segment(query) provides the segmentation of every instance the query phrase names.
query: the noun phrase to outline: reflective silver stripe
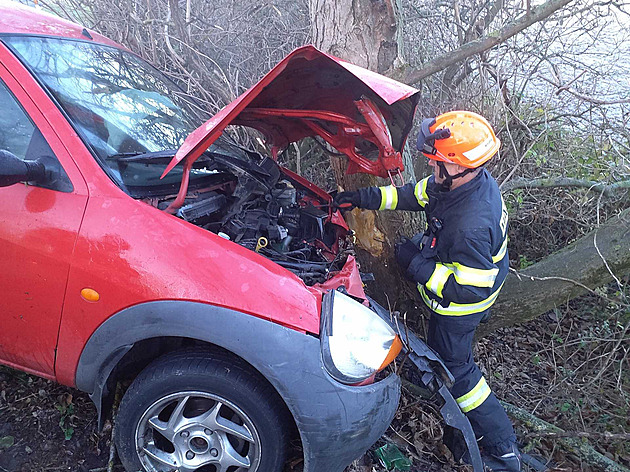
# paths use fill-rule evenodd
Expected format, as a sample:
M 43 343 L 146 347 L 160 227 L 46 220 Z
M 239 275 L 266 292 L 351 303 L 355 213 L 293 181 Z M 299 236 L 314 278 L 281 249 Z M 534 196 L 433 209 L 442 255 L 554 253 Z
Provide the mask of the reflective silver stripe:
M 467 285 L 479 287 L 491 287 L 493 286 L 499 271 L 499 269 L 480 269 L 469 267 L 455 262 L 451 264 L 445 264 L 453 273 L 458 284 L 463 285 Z
M 508 216 L 508 212 L 502 196 L 501 195 L 502 212 L 500 222 L 500 226 L 504 237 L 507 236 Z
M 497 263 L 505 257 L 507 250 L 508 239 L 507 236 L 506 236 L 501 247 L 496 255 L 492 257 L 492 259 L 493 263 Z
M 391 186 L 380 187 L 381 197 L 381 202 L 379 210 L 391 210 L 396 209 L 398 201 L 398 197 L 397 190 L 394 186 L 390 185 Z
M 494 141 L 490 135 L 480 144 L 474 148 L 470 150 L 462 153 L 469 161 L 475 161 L 481 157 L 493 147 Z
M 428 203 L 429 199 L 427 192 L 427 186 L 429 178 L 430 177 L 426 177 L 426 178 L 415 184 L 414 194 L 417 201 L 420 206 L 423 207 Z
M 430 309 L 439 314 L 447 316 L 461 316 L 483 312 L 492 306 L 498 296 L 503 284 L 486 299 L 476 303 L 466 304 L 460 304 L 453 302 L 450 303 L 448 307 L 443 307 L 438 301 L 430 299 L 427 294 L 425 288 L 422 284 L 418 284 L 418 289 L 424 302 Z
M 491 392 L 491 390 L 483 376 L 478 383 L 466 394 L 456 399 L 457 402 L 462 412 L 466 413 L 478 407 L 487 399 Z
M 442 292 L 445 285 L 449 277 L 453 272 L 449 268 L 444 265 L 440 263 L 436 263 L 436 266 L 431 276 L 427 282 L 426 287 L 439 297 L 442 298 Z

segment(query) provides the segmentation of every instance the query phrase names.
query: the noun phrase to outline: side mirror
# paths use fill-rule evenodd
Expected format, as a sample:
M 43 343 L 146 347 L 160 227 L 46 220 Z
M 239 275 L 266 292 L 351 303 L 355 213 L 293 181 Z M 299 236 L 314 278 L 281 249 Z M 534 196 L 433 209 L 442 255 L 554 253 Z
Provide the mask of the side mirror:
M 44 164 L 40 160 L 32 161 L 22 161 L 11 153 L 5 150 L 0 150 L 0 187 L 10 186 L 20 182 L 42 182 L 46 180 L 46 170 Z

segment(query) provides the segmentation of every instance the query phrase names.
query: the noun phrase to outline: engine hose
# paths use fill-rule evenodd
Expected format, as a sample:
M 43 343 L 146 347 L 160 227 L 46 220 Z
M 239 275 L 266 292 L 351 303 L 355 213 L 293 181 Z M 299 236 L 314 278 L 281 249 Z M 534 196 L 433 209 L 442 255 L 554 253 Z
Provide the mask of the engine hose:
M 310 252 L 310 248 L 304 248 L 295 250 L 292 251 L 280 252 L 283 256 L 289 257 L 302 256 L 308 256 Z
M 288 269 L 291 272 L 301 278 L 307 278 L 316 282 L 319 281 L 324 281 L 325 279 L 325 275 L 321 273 L 309 272 L 300 271 Z
M 307 248 L 296 250 L 289 252 L 283 252 L 279 251 L 272 247 L 268 247 L 264 249 L 264 254 L 276 262 L 280 260 L 285 260 L 290 259 L 297 263 L 306 263 L 306 261 L 310 255 L 311 250 Z M 327 265 L 327 262 L 314 262 L 310 261 L 311 264 L 316 264 Z
M 320 274 L 326 274 L 327 268 L 317 264 L 309 263 L 303 263 L 286 261 L 274 259 L 270 259 L 279 265 L 288 269 L 292 269 L 297 270 L 314 272 Z

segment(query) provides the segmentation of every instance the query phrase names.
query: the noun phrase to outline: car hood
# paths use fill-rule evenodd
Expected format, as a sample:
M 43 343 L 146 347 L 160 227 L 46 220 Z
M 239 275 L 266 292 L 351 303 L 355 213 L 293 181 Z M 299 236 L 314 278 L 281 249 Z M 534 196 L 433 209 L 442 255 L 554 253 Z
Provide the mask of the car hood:
M 311 46 L 304 46 L 293 51 L 258 82 L 189 135 L 165 170 L 164 176 L 181 161 L 185 161 L 188 168 L 221 134 L 227 125 L 241 125 L 254 128 L 263 133 L 272 149 L 272 158 L 291 143 L 310 136 L 318 136 L 349 158 L 347 173 L 363 172 L 391 178 L 403 169 L 401 153 L 408 135 L 419 96 L 419 90 L 324 53 Z

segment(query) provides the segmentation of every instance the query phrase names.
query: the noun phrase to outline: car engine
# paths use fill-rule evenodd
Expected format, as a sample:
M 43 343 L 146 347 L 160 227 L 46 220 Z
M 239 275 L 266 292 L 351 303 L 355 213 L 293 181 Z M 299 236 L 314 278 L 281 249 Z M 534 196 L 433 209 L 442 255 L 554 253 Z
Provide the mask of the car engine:
M 329 204 L 311 190 L 288 176 L 274 160 L 247 150 L 248 159 L 210 152 L 205 153 L 196 163 L 192 171 L 196 176 L 203 175 L 204 186 L 189 190 L 183 205 L 175 212 L 178 217 L 215 233 L 224 238 L 235 242 L 268 258 L 299 276 L 308 285 L 325 282 L 331 272 L 340 270 L 350 249 L 345 237 L 349 233 L 346 229 L 331 222 Z M 173 198 L 165 198 L 156 203 L 159 209 L 166 209 Z

